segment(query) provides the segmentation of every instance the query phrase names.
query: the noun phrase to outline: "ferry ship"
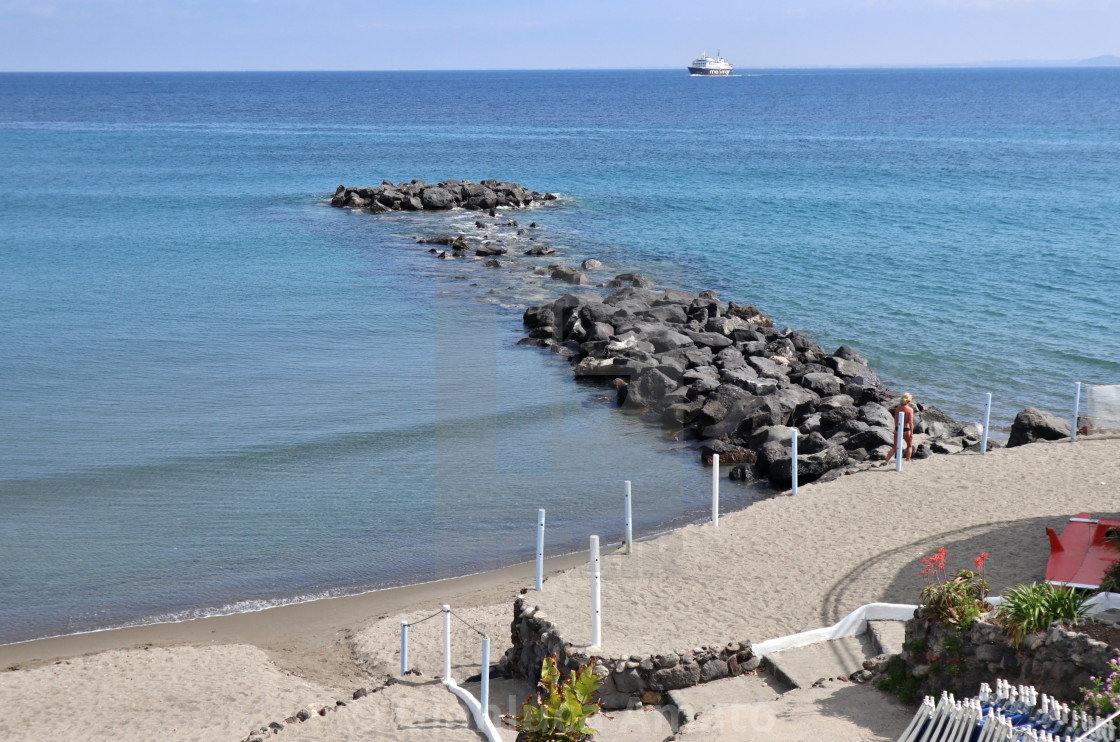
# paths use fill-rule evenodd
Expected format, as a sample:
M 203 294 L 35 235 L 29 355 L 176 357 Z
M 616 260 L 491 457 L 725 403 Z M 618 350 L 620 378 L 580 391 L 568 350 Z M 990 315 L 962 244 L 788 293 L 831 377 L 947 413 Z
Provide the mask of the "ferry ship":
M 706 56 L 706 51 L 703 56 L 693 61 L 688 67 L 690 74 L 696 76 L 724 76 L 731 75 L 734 69 L 732 64 L 721 57 L 717 50 L 717 59 Z

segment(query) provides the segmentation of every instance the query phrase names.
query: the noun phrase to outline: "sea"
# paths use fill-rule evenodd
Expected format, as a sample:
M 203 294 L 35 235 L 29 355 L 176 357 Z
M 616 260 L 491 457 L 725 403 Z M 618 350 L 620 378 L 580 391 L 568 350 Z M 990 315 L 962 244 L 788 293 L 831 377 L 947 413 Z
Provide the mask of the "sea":
M 538 508 L 547 511 L 546 552 L 585 550 L 592 533 L 613 544 L 622 536 L 624 481 L 632 481 L 635 531 L 646 535 L 706 518 L 710 476 L 693 451 L 613 408 L 609 389 L 575 382 L 566 360 L 518 344 L 524 308 L 568 290 L 512 261 L 495 270 L 476 260 L 438 261 L 417 238 L 474 227 L 475 213 L 373 215 L 328 206 L 337 185 L 496 178 L 559 196 L 546 206 L 497 215 L 527 224 L 570 265 L 594 256 L 607 266 L 597 277 L 638 270 L 663 287 L 716 291 L 724 299 L 752 304 L 826 347 L 855 346 L 890 385 L 965 421 L 979 421 L 990 393 L 996 436 L 1028 405 L 1069 417 L 1076 383 L 1120 384 L 1120 69 L 764 70 L 723 78 L 692 78 L 683 69 L 647 71 L 0 74 L 0 643 L 233 612 L 473 573 L 533 558 Z M 723 479 L 722 506 L 731 511 L 770 495 Z

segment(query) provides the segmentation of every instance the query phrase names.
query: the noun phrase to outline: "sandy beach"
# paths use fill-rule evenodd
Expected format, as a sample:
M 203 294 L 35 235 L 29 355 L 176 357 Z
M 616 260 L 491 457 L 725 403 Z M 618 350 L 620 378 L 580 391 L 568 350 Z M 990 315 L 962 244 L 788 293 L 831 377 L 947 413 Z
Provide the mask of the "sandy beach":
M 830 624 L 861 604 L 876 601 L 915 603 L 921 585 L 920 558 L 947 547 L 949 569 L 968 566 L 981 551 L 991 554 L 986 569 L 994 593 L 1042 577 L 1048 553 L 1045 526 L 1061 529 L 1067 517 L 1081 511 L 1116 516 L 1120 483 L 1120 440 L 1083 440 L 1076 443 L 1044 443 L 988 453 L 941 456 L 908 464 L 900 474 L 884 467 L 801 488 L 797 496 L 782 494 L 721 518 L 719 526 L 692 526 L 636 545 L 634 554 L 608 553 L 603 560 L 603 654 L 610 655 L 657 653 L 746 639 L 760 641 Z M 399 665 L 399 621 L 423 619 L 447 602 L 466 621 L 492 637 L 495 662 L 508 645 L 512 598 L 532 583 L 532 565 L 519 565 L 495 572 L 352 597 L 283 607 L 256 613 L 58 638 L 0 647 L 0 739 L 242 740 L 254 729 L 307 710 L 325 717 L 285 728 L 282 739 L 479 739 L 462 704 L 434 681 L 441 671 L 439 618 L 414 627 L 410 639 L 410 666 L 419 672 L 400 684 L 384 685 Z M 574 643 L 587 643 L 590 632 L 586 554 L 551 561 L 544 592 L 529 594 Z M 770 739 L 792 739 L 837 711 L 836 694 L 790 709 L 770 700 L 788 734 Z M 479 671 L 473 630 L 457 622 L 453 674 L 460 683 Z M 877 713 L 851 713 L 846 721 L 865 739 L 893 739 L 901 729 L 872 730 Z M 846 706 L 889 703 L 872 689 L 845 686 Z M 681 739 L 721 739 L 720 734 L 689 725 Z M 602 739 L 665 739 L 663 727 L 655 731 Z M 602 536 L 612 541 L 622 524 L 604 524 Z M 704 724 L 716 726 L 720 714 L 711 714 Z M 360 687 L 373 692 L 354 700 Z

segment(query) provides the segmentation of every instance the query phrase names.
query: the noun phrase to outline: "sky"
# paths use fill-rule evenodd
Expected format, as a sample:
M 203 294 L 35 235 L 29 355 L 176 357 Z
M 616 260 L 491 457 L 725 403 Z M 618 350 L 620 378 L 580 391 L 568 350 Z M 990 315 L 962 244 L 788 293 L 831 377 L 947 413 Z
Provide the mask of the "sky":
M 1004 61 L 1072 61 L 1108 54 L 1120 55 L 1120 0 L 726 0 L 720 4 L 664 0 L 283 0 L 0 0 L 0 71 L 125 71 L 679 68 L 702 53 L 720 53 L 739 68 L 962 64 Z

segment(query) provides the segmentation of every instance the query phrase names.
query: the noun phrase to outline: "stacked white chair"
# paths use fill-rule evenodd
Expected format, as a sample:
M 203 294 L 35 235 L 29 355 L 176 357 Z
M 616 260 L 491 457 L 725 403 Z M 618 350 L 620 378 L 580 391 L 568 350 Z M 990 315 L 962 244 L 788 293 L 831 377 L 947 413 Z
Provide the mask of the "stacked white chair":
M 1118 737 L 1117 721 L 1120 711 L 1103 720 L 1100 716 L 1091 716 L 1029 686 L 1024 685 L 1014 686 L 1005 680 L 999 679 L 994 690 L 985 682 L 976 697 L 959 701 L 950 693 L 944 693 L 938 701 L 927 695 L 897 742 L 1055 742 L 1116 742 Z

